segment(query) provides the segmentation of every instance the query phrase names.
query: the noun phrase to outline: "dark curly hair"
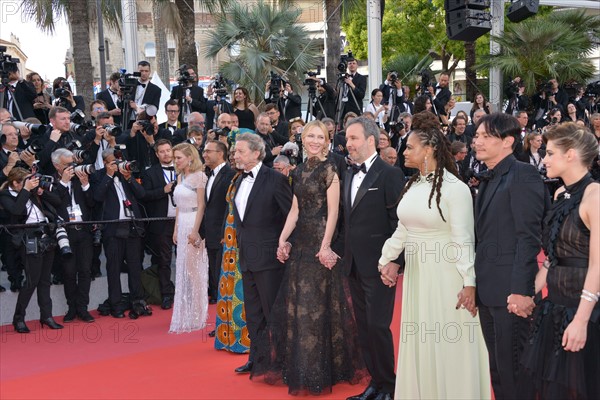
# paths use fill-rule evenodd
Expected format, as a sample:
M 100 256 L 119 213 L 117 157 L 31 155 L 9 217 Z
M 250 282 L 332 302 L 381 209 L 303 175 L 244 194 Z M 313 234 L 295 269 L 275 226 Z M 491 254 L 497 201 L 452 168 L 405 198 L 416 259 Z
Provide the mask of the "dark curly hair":
M 433 147 L 433 156 L 436 161 L 436 168 L 433 172 L 432 178 L 427 177 L 428 180 L 432 180 L 432 187 L 428 202 L 429 208 L 431 208 L 431 203 L 435 193 L 436 197 L 436 203 L 441 217 L 444 222 L 446 221 L 440 206 L 442 181 L 444 180 L 443 175 L 445 169 L 455 176 L 460 179 L 451 151 L 449 141 L 439 128 L 431 128 L 412 130 L 410 136 L 414 135 L 419 138 L 421 145 Z M 409 180 L 405 186 L 400 196 L 399 202 L 410 188 L 414 182 L 420 179 L 420 172 L 416 172 Z

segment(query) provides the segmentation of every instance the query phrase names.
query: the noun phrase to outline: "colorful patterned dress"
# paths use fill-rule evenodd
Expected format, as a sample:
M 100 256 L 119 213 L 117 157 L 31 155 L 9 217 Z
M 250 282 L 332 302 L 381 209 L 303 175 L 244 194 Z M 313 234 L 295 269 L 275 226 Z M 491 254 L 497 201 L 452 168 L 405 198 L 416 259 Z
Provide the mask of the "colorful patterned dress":
M 246 322 L 242 282 L 242 276 L 239 265 L 236 232 L 233 210 L 233 200 L 236 189 L 235 184 L 239 176 L 238 173 L 233 179 L 226 195 L 226 200 L 228 204 L 228 213 L 225 224 L 222 267 L 219 282 L 219 289 L 217 305 L 215 349 L 228 351 L 236 353 L 249 353 L 250 341 Z

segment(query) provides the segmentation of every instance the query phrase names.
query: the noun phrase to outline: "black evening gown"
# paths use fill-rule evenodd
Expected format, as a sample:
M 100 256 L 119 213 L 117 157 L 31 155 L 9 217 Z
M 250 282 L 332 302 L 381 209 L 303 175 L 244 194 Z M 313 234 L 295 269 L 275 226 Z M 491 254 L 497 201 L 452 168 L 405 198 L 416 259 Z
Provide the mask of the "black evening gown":
M 258 350 L 252 372 L 252 378 L 263 377 L 265 382 L 272 384 L 282 383 L 288 385 L 290 394 L 308 393 L 312 394 L 329 393 L 333 385 L 339 382 L 357 383 L 368 376 L 360 350 L 347 280 L 338 266 L 330 270 L 321 265 L 315 256 L 320 248 L 327 220 L 327 190 L 336 175 L 336 166 L 332 161 L 313 158 L 297 167 L 292 176 L 294 194 L 298 199 L 299 216 L 291 241 L 293 245 L 280 290 L 274 304 L 265 334 L 259 340 Z

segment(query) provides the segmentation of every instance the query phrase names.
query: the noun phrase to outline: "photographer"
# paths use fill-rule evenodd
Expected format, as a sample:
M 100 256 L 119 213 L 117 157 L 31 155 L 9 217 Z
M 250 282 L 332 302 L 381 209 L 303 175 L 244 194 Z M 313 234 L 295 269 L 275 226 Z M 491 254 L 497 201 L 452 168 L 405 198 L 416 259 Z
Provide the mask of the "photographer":
M 52 329 L 63 329 L 52 317 L 52 301 L 50 296 L 51 270 L 57 242 L 54 236 L 56 231 L 47 222 L 55 223 L 57 218 L 55 209 L 60 206 L 60 198 L 49 190 L 50 185 L 47 180 L 43 179 L 37 174 L 32 175 L 29 171 L 22 168 L 15 168 L 10 171 L 7 180 L 0 191 L 0 205 L 9 215 L 9 224 L 27 224 L 36 225 L 29 228 L 12 230 L 12 242 L 19 250 L 27 279 L 24 287 L 20 289 L 13 318 L 13 325 L 17 333 L 29 333 L 30 331 L 25 322 L 26 310 L 33 293 L 37 288 L 37 297 L 40 310 L 40 323 Z
M 508 99 L 508 104 L 505 113 L 512 115 L 516 112 L 523 110 L 526 110 L 529 105 L 529 99 L 525 92 L 525 88 L 523 80 L 517 76 L 506 85 L 504 93 L 506 98 Z
M 124 142 L 126 139 L 121 130 L 120 126 L 115 125 L 114 117 L 109 112 L 102 112 L 96 116 L 96 125 L 94 129 L 87 132 L 85 140 L 90 143 L 88 149 L 94 160 L 93 163 L 96 169 L 101 169 L 104 167 L 101 154 L 106 148 L 114 148 L 118 142 Z
M 15 63 L 14 66 L 9 67 L 8 76 L 8 84 L 6 92 L 1 94 L 5 96 L 4 104 L 14 120 L 22 121 L 27 118 L 35 117 L 35 114 L 33 104 L 36 97 L 36 93 L 35 89 L 31 83 L 23 80 L 20 75 L 21 74 Z
M 535 119 L 537 120 L 542 119 L 543 114 L 550 110 L 557 108 L 563 112 L 566 112 L 566 106 L 568 102 L 568 95 L 563 89 L 559 87 L 557 79 L 551 79 L 541 86 L 537 94 L 533 96 L 533 103 L 536 110 Z
M 318 96 L 312 106 L 312 113 L 314 117 L 320 120 L 324 118 L 329 118 L 333 119 L 335 116 L 335 112 L 336 96 L 335 89 L 322 78 L 318 78 L 315 76 L 308 76 L 305 80 L 312 80 L 316 82 L 316 89 L 318 93 Z
M 187 123 L 189 115 L 193 112 L 198 112 L 205 113 L 207 106 L 203 88 L 198 86 L 197 75 L 193 66 L 189 66 L 184 64 L 179 69 L 178 85 L 174 86 L 171 92 L 170 99 L 176 101 L 180 111 L 179 122 L 183 124 Z
M 208 100 L 206 106 L 206 129 L 209 130 L 213 128 L 219 115 L 223 113 L 233 113 L 233 105 L 227 101 L 228 92 L 227 91 L 227 81 L 218 73 L 214 78 L 213 82 L 207 87 L 207 96 Z
M 156 85 L 150 82 L 151 73 L 150 64 L 146 61 L 140 61 L 138 64 L 138 72 L 140 76 L 136 88 L 134 97 L 129 101 L 130 113 L 128 120 L 130 125 L 127 127 L 130 127 L 136 119 L 137 115 L 143 111 L 149 106 L 154 106 L 156 110 L 158 110 L 161 96 L 161 89 Z
M 435 87 L 430 85 L 427 89 L 429 93 L 430 98 L 432 99 L 433 111 L 439 117 L 443 116 L 447 116 L 445 109 L 446 104 L 450 101 L 452 94 L 448 87 L 449 83 L 449 74 L 446 72 L 442 72 L 439 77 L 439 81 Z
M 33 106 L 36 119 L 37 118 L 45 124 L 49 123 L 48 112 L 52 105 L 50 95 L 46 92 L 45 87 L 45 82 L 37 72 L 32 72 L 26 75 L 26 81 L 32 84 L 36 93 L 36 96 L 33 102 Z
M 137 115 L 136 120 L 133 124 L 130 130 L 127 138 L 124 142 L 127 148 L 130 159 L 137 161 L 137 170 L 133 171 L 136 176 L 142 171 L 157 163 L 158 161 L 154 149 L 154 145 L 157 139 L 158 126 L 155 115 L 148 115 L 145 110 Z
M 562 123 L 562 111 L 558 108 L 553 108 L 548 112 L 546 117 L 540 119 L 535 122 L 535 129 L 541 129 L 543 133 L 549 128 L 558 124 Z
M 394 71 L 390 71 L 387 75 L 386 80 L 379 86 L 379 90 L 381 90 L 383 96 L 382 103 L 387 106 L 387 112 L 394 120 L 398 119 L 399 114 L 406 111 L 405 99 L 404 92 L 401 80 L 398 77 L 398 73 Z M 391 93 L 396 94 L 390 99 Z M 389 127 L 388 123 L 385 127 Z
M 79 95 L 74 95 L 69 83 L 66 79 L 62 77 L 57 77 L 53 82 L 52 92 L 54 97 L 53 105 L 61 107 L 66 109 L 70 113 L 71 113 L 78 109 L 83 111 L 85 108 L 85 103 L 83 97 Z
M 64 291 L 68 307 L 68 311 L 64 317 L 64 323 L 72 322 L 76 317 L 85 322 L 93 322 L 94 318 L 88 312 L 90 286 L 93 249 L 92 225 L 65 225 L 72 254 L 58 254 L 63 271 Z M 76 222 L 91 221 L 94 207 L 93 193 L 90 187 L 88 175 L 93 172 L 93 165 L 75 166 L 73 152 L 66 149 L 61 148 L 52 152 L 52 162 L 57 172 L 58 182 L 55 186 L 55 190 L 61 201 L 61 206 L 57 208 L 57 212 L 63 221 Z
M 277 155 L 279 155 L 282 148 L 282 144 L 277 142 L 274 137 L 272 128 L 269 116 L 265 113 L 260 113 L 256 121 L 256 133 L 261 137 L 265 144 L 265 150 L 266 154 L 263 163 L 271 169 L 273 165 L 273 161 Z
M 1 149 L 0 152 L 0 184 L 5 182 L 9 173 L 14 167 L 18 166 L 26 168 L 30 167 L 35 159 L 36 158 L 27 151 L 21 151 L 18 149 L 19 139 L 17 128 L 12 124 L 6 123 L 1 125 L 0 140 Z
M 272 74 L 272 78 L 266 83 L 265 90 L 265 103 L 270 104 L 276 104 L 280 114 L 280 121 L 289 121 L 289 120 L 297 117 L 301 117 L 301 104 L 302 100 L 300 95 L 294 93 L 292 85 L 284 80 L 279 76 L 275 74 Z M 278 95 L 274 93 L 275 89 L 271 90 L 271 86 L 277 84 L 279 83 L 280 90 Z
M 159 126 L 159 137 L 172 141 L 173 137 L 178 130 L 183 129 L 187 127 L 187 122 L 182 123 L 179 118 L 180 114 L 180 109 L 177 101 L 172 99 L 167 101 L 164 106 L 167 117 L 167 121 Z M 186 120 L 190 117 L 188 116 Z
M 274 133 L 284 138 L 288 136 L 289 128 L 289 121 L 282 121 L 280 118 L 280 112 L 278 109 L 276 104 L 271 103 L 266 105 L 265 112 L 269 117 Z
M 67 109 L 57 106 L 50 109 L 49 115 L 50 125 L 47 131 L 41 140 L 43 146 L 42 150 L 38 153 L 39 165 L 42 172 L 49 175 L 53 175 L 55 171 L 51 161 L 51 155 L 57 148 L 66 148 L 76 144 L 77 142 L 82 143 L 85 139 L 75 132 L 71 132 L 70 112 Z
M 362 115 L 363 101 L 367 87 L 367 78 L 357 72 L 358 64 L 350 52 L 347 61 L 347 68 L 348 72 L 344 80 L 345 83 L 352 92 L 348 94 L 348 98 L 343 110 L 342 118 L 351 111 L 358 115 Z
M 142 214 L 138 203 L 139 199 L 143 199 L 145 195 L 145 190 L 132 176 L 130 162 L 117 160 L 113 149 L 107 149 L 102 154 L 105 167 L 91 176 L 90 180 L 95 201 L 102 204 L 102 221 L 120 220 L 120 223 L 105 223 L 102 234 L 106 259 L 110 312 L 114 318 L 123 318 L 125 310 L 130 306 L 121 302 L 122 296 L 120 277 L 121 267 L 125 260 L 128 272 L 131 305 L 133 306 L 129 316 L 135 318 L 140 315 L 152 315 L 145 302 L 141 281 L 143 245 L 142 238 L 145 234 L 141 223 L 136 221 Z
M 97 94 L 96 99 L 104 101 L 108 112 L 112 115 L 114 119 L 114 123 L 118 125 L 122 125 L 122 105 L 120 89 L 119 84 L 119 79 L 121 78 L 121 74 L 119 72 L 115 72 L 110 75 L 110 87 L 102 91 Z

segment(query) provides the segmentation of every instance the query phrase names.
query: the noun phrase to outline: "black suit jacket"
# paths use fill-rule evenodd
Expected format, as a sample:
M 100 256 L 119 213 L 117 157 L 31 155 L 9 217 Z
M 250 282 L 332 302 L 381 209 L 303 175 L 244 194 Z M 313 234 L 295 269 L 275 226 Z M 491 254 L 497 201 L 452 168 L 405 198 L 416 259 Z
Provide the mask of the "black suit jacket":
M 333 147 L 333 148 L 332 152 L 336 154 L 340 155 L 344 157 L 348 155 L 348 152 L 346 148 L 346 141 L 347 143 L 345 136 L 340 134 L 335 134 L 332 141 Z
M 171 200 L 171 195 L 164 192 L 164 187 L 167 185 L 161 164 L 156 164 L 141 173 L 142 185 L 145 192 L 143 199 L 147 217 L 151 218 L 162 217 L 167 217 L 169 203 Z M 174 220 L 172 221 L 163 221 L 149 222 L 147 228 L 149 232 L 157 235 L 162 234 L 172 236 L 174 228 Z
M 513 155 L 509 155 L 493 168 L 494 176 L 489 182 L 480 182 L 475 208 L 476 253 L 475 264 L 478 302 L 490 307 L 506 307 L 507 297 L 511 294 L 534 296 L 534 280 L 538 271 L 537 256 L 541 249 L 541 236 L 542 220 L 546 206 L 547 196 L 541 177 L 534 167 L 517 161 Z
M 142 99 L 142 104 L 155 105 L 158 110 L 160 103 L 161 93 L 161 89 L 156 85 L 148 81 L 144 95 Z
M 195 112 L 206 113 L 206 107 L 207 103 L 205 98 L 203 88 L 196 85 L 192 85 L 189 87 L 190 91 L 190 97 L 192 98 L 191 105 L 190 103 L 191 108 L 190 112 Z M 180 85 L 174 86 L 171 92 L 170 99 L 174 99 L 178 101 L 179 108 L 181 112 L 179 118 L 182 123 L 184 121 L 183 102 L 183 98 L 185 94 L 185 89 L 188 89 L 188 87 L 183 87 Z
M 96 99 L 101 100 L 105 102 L 107 106 L 107 110 L 110 111 L 117 108 L 121 108 L 121 105 L 114 102 L 109 89 L 105 89 L 97 94 Z M 113 118 L 115 125 L 121 126 L 122 122 L 122 115 L 114 115 Z
M 211 189 L 210 199 L 207 199 L 207 191 L 205 191 L 205 212 L 201 227 L 201 233 L 205 240 L 206 247 L 210 249 L 220 249 L 223 236 L 223 226 L 227 211 L 227 205 L 225 198 L 228 189 L 235 172 L 229 165 L 225 164 L 221 169 L 214 179 Z
M 91 186 L 85 191 L 83 191 L 81 183 L 77 177 L 73 177 L 71 180 L 71 190 L 76 204 L 78 204 L 82 213 L 81 217 L 83 221 L 92 221 L 92 213 L 95 203 Z M 56 182 L 54 192 L 60 197 L 61 205 L 57 210 L 60 217 L 65 221 L 69 221 L 69 216 L 67 207 L 72 206 L 72 197 L 67 187 L 63 186 L 60 182 Z M 86 225 L 86 230 L 91 230 L 92 226 L 90 225 Z
M 450 99 L 452 95 L 451 91 L 446 87 L 442 88 L 439 93 L 438 93 L 433 101 L 433 103 L 437 115 L 445 115 L 445 110 L 444 108 Z
M 205 127 L 207 131 L 213 129 L 215 121 L 215 114 L 214 107 L 218 104 L 213 100 L 208 100 L 206 104 L 206 114 Z M 221 112 L 229 113 L 233 113 L 233 108 L 231 104 L 224 99 L 221 103 Z
M 248 198 L 243 222 L 240 218 L 236 203 L 234 198 L 234 213 L 239 253 L 240 267 L 242 272 L 250 271 L 255 272 L 283 268 L 283 265 L 276 258 L 279 237 L 292 204 L 292 190 L 287 177 L 263 164 L 259 170 Z M 239 194 L 239 187 L 242 181 L 241 177 L 236 183 L 237 187 L 236 198 Z
M 358 191 L 353 205 L 351 205 L 351 187 L 353 176 L 351 168 L 347 170 L 343 179 L 343 191 L 342 196 L 344 220 L 343 231 L 343 243 L 339 240 L 331 246 L 337 254 L 343 254 L 342 266 L 345 274 L 350 275 L 354 263 L 360 276 L 369 277 L 379 276 L 378 262 L 384 243 L 394 232 L 397 227 L 398 219 L 396 210 L 400 194 L 404 186 L 405 179 L 401 169 L 390 166 L 379 157 L 377 157 L 364 178 Z M 395 261 L 400 263 L 401 259 Z
M 352 80 L 356 88 L 350 91 L 355 95 L 353 97 L 349 90 L 348 96 L 348 100 L 344 106 L 343 117 L 349 112 L 355 112 L 359 117 L 362 113 L 363 107 L 363 101 L 365 94 L 367 86 L 367 81 L 366 77 L 356 72 Z M 330 116 L 332 118 L 334 117 Z
M 107 175 L 106 169 L 101 169 L 91 176 L 90 180 L 92 187 L 94 200 L 98 203 L 102 203 L 102 208 L 101 219 L 105 221 L 119 219 L 120 203 L 114 183 L 113 178 Z M 145 194 L 145 190 L 135 179 L 131 179 L 131 182 L 127 182 L 119 173 L 115 173 L 115 176 L 119 176 L 126 197 L 131 203 L 131 207 L 135 218 L 142 218 L 143 216 L 138 201 L 144 198 Z M 115 223 L 104 224 L 103 235 L 106 238 L 115 236 L 119 224 Z M 143 235 L 143 228 L 140 223 L 135 223 L 136 229 L 140 235 Z M 122 220 L 125 222 L 129 220 Z
M 35 117 L 35 114 L 33 106 L 33 102 L 36 97 L 36 91 L 32 84 L 26 81 L 20 81 L 16 83 L 13 93 L 11 94 L 14 96 L 12 108 L 9 111 L 13 118 L 20 121 L 31 117 Z M 4 93 L 5 97 L 4 107 L 8 109 L 8 93 Z M 20 114 L 15 105 L 15 102 L 19 106 Z

